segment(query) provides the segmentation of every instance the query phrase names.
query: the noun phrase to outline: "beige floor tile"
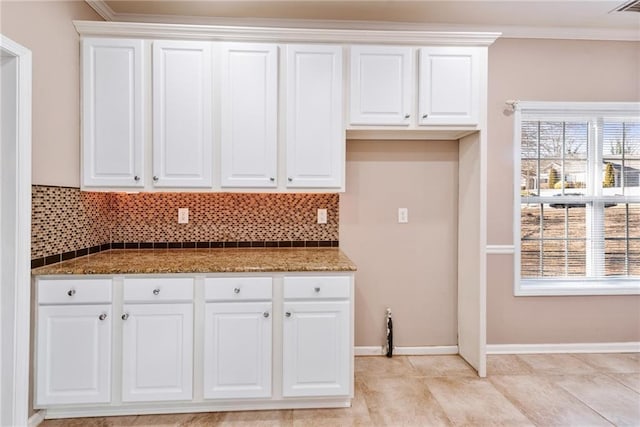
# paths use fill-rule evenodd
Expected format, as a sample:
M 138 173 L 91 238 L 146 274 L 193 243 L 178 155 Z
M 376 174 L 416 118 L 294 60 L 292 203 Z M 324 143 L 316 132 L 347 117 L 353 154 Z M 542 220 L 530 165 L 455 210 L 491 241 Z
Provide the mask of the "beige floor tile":
M 249 427 L 267 427 L 292 426 L 293 420 L 292 416 L 293 410 L 285 410 L 279 411 L 275 410 L 273 411 L 242 411 L 221 413 L 221 421 L 216 425 L 221 426 L 236 426 L 240 427 L 244 426 Z
M 596 373 L 596 369 L 571 354 L 523 354 L 518 357 L 531 367 L 535 374 L 552 375 L 581 375 L 585 374 Z
M 578 358 L 593 367 L 600 372 L 631 373 L 640 373 L 640 359 L 635 357 L 633 354 L 575 354 L 574 356 Z
M 487 355 L 487 375 L 526 375 L 532 373 L 532 368 L 527 364 L 517 355 Z
M 629 388 L 639 393 L 640 393 L 640 373 L 613 373 L 608 375 Z
M 352 406 L 348 408 L 311 409 L 301 409 L 293 410 L 293 421 L 294 425 L 299 425 L 305 421 L 316 423 L 326 420 L 343 423 L 350 425 L 355 422 L 370 422 L 369 413 L 367 405 L 364 396 L 364 390 L 362 380 L 356 380 L 354 388 L 354 397 L 352 400 Z
M 510 402 L 486 379 L 458 377 L 459 378 L 425 378 L 428 387 L 454 425 L 467 425 L 471 426 L 486 425 L 496 426 L 500 425 L 509 426 L 526 426 L 533 425 L 529 419 Z
M 512 376 L 493 376 L 489 378 L 493 385 L 532 421 L 537 425 L 544 426 L 611 426 L 609 422 L 588 406 L 577 399 L 565 390 L 552 382 L 551 377 L 522 375 Z
M 377 377 L 375 378 L 386 377 L 413 376 L 417 373 L 408 360 L 408 357 L 404 356 L 396 356 L 389 358 L 382 356 L 370 356 L 366 357 L 359 357 L 355 358 L 355 368 L 354 368 L 356 377 Z
M 60 419 L 52 419 L 43 421 L 39 426 L 42 427 L 106 427 L 109 425 L 107 421 L 108 417 L 92 417 L 90 418 L 82 418 Z
M 634 391 L 612 378 L 606 375 L 591 376 L 568 376 L 554 379 L 555 382 L 581 401 L 596 411 L 602 416 L 617 426 L 627 425 L 640 426 L 640 394 Z
M 444 377 L 442 376 L 453 377 L 464 376 L 473 377 L 477 376 L 477 372 L 459 356 L 455 355 L 439 355 L 435 356 L 412 356 L 408 357 L 409 362 L 415 369 L 419 376 L 432 377 Z
M 451 424 L 444 411 L 429 391 L 424 378 L 366 378 L 363 382 L 364 396 L 373 425 L 382 426 L 446 426 Z

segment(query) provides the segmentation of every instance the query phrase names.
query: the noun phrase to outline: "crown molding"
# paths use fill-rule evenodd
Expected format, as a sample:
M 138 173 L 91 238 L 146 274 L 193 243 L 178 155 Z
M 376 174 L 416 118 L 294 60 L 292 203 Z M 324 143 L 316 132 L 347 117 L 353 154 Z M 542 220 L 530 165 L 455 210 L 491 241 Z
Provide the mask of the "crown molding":
M 125 22 L 73 21 L 78 33 L 83 36 L 107 36 L 164 39 L 177 38 L 181 39 L 222 41 L 227 40 L 244 41 L 293 42 L 363 43 L 374 44 L 428 45 L 487 46 L 491 44 L 499 37 L 501 33 L 483 32 L 463 32 L 370 30 L 314 28 L 294 28 L 239 26 L 227 26 Z

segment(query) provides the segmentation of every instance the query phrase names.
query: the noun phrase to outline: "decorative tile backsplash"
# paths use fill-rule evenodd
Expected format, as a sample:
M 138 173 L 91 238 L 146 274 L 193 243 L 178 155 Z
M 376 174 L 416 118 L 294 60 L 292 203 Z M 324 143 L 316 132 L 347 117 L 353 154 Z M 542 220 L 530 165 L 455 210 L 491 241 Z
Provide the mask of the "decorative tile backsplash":
M 75 188 L 33 186 L 32 243 L 32 266 L 39 266 L 110 248 L 192 247 L 293 246 L 338 246 L 338 194 L 266 193 L 123 193 L 83 192 Z M 177 208 L 189 208 L 189 224 L 177 224 Z M 328 224 L 316 224 L 317 208 L 327 208 Z

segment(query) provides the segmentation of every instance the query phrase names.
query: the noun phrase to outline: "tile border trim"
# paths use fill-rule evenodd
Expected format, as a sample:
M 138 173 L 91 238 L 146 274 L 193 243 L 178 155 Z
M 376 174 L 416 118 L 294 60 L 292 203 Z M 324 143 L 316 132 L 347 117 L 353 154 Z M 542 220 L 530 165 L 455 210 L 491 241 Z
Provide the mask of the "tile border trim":
M 431 346 L 409 347 L 394 347 L 394 355 L 454 355 L 459 353 L 459 349 L 457 345 L 453 345 L 451 346 Z M 379 356 L 387 354 L 382 346 L 356 346 L 354 349 L 354 356 Z

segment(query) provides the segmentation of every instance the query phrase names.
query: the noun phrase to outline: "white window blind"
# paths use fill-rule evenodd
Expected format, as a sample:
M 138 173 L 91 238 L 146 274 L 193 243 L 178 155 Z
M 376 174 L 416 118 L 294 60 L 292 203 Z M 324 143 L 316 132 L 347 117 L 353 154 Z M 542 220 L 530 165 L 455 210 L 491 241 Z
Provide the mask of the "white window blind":
M 518 105 L 515 116 L 516 176 L 515 230 L 519 238 L 516 247 L 516 295 L 614 293 L 640 293 L 640 105 L 635 103 L 625 104 L 600 104 L 524 103 Z

